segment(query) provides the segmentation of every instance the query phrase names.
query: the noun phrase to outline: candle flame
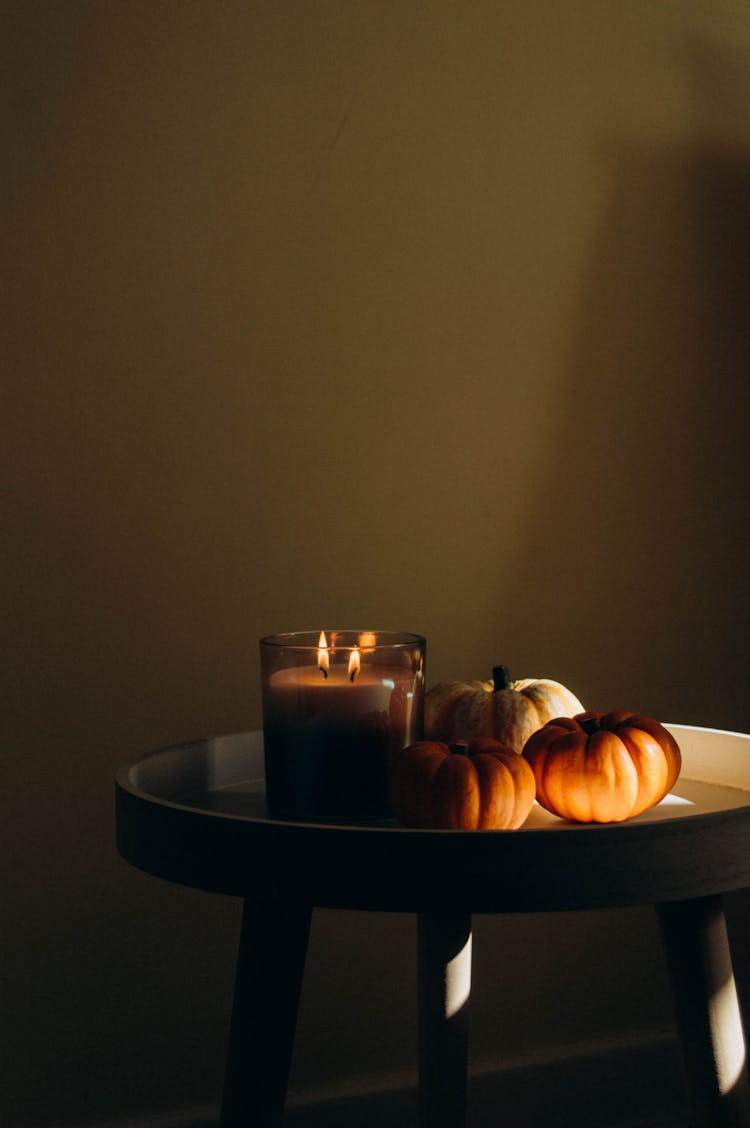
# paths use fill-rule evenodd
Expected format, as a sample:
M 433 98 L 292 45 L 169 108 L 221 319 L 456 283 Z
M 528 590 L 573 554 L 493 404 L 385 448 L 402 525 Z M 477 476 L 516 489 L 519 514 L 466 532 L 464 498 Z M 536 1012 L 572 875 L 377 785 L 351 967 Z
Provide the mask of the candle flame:
M 354 681 L 356 676 L 360 669 L 360 654 L 358 648 L 353 648 L 349 658 L 348 669 L 348 674 L 350 681 Z
M 328 677 L 329 668 L 330 664 L 329 660 L 328 645 L 325 632 L 321 630 L 318 643 L 318 667 L 322 672 L 324 677 Z

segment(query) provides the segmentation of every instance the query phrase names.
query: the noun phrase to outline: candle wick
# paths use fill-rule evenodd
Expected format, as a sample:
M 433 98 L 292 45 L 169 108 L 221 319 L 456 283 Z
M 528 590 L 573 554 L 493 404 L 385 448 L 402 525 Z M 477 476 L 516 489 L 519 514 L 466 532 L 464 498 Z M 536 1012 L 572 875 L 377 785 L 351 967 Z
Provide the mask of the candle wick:
M 354 667 L 351 672 L 350 677 L 350 682 L 354 683 L 357 672 L 357 667 Z
M 323 675 L 324 679 L 328 677 L 328 670 L 323 666 L 319 666 L 319 670 Z

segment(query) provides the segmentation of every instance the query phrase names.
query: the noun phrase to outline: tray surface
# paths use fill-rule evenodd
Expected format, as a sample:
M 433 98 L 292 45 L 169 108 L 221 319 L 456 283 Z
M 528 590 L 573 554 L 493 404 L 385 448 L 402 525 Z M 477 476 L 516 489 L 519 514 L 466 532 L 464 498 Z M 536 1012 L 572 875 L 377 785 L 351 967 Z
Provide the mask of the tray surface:
M 117 846 L 124 859 L 152 874 L 202 889 L 333 907 L 418 911 L 471 906 L 473 912 L 520 911 L 614 906 L 681 899 L 750 887 L 750 735 L 668 724 L 683 752 L 683 770 L 671 793 L 656 807 L 624 823 L 578 824 L 559 819 L 536 805 L 523 827 L 513 831 L 452 831 L 407 829 L 395 820 L 348 823 L 286 821 L 266 817 L 261 732 L 234 734 L 159 750 L 118 771 L 116 783 Z
M 266 816 L 262 732 L 248 732 L 158 751 L 127 770 L 133 786 L 152 797 L 210 813 L 277 823 Z M 667 725 L 680 744 L 683 755 L 682 772 L 670 794 L 656 806 L 618 826 L 630 826 L 716 813 L 750 806 L 750 735 L 675 725 Z M 535 804 L 520 832 L 537 829 L 568 831 L 581 825 L 563 820 Z M 327 823 L 331 826 L 366 827 L 405 830 L 395 819 Z M 590 829 L 607 829 L 593 824 Z

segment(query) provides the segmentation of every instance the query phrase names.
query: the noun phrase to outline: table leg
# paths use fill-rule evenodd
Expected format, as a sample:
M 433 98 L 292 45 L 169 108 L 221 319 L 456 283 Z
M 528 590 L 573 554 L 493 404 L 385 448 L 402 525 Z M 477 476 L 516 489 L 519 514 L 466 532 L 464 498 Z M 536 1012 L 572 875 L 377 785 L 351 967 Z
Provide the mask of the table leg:
M 419 1128 L 461 1128 L 465 1124 L 467 1079 L 469 1002 L 471 981 L 471 915 L 467 913 L 444 914 L 431 913 L 418 916 L 418 976 L 419 1042 Z
M 750 1126 L 750 1100 L 742 1019 L 734 978 L 722 900 L 718 895 L 659 905 L 657 911 L 672 987 L 676 1015 L 686 1069 L 693 1128 L 737 1128 Z
M 312 911 L 310 907 L 292 907 L 247 899 L 245 903 L 238 956 L 220 1124 L 222 1128 L 271 1128 L 283 1124 L 284 1106 Z

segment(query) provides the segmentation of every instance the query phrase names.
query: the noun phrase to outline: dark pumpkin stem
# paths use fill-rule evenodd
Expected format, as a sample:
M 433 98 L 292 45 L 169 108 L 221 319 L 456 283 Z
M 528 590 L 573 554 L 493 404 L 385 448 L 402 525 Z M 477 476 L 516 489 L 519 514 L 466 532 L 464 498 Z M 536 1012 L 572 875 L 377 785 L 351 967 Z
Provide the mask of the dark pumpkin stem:
M 464 756 L 468 755 L 468 742 L 461 741 L 454 744 L 452 750 L 454 754 L 462 755 Z
M 593 716 L 587 716 L 579 722 L 584 732 L 588 735 L 592 735 L 598 731 L 600 727 L 597 719 Z
M 494 691 L 497 692 L 511 687 L 512 682 L 508 668 L 503 665 L 498 666 L 494 666 L 492 672 Z

